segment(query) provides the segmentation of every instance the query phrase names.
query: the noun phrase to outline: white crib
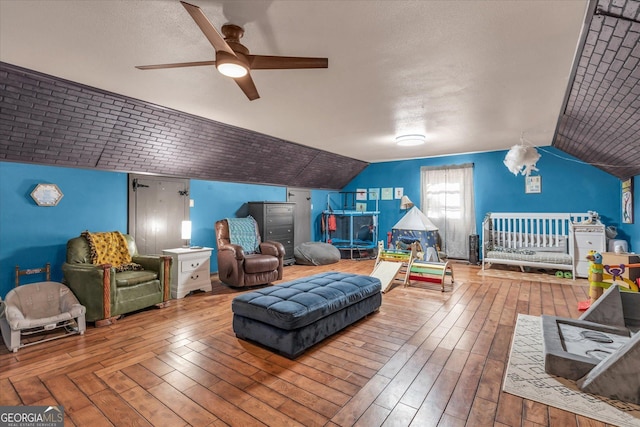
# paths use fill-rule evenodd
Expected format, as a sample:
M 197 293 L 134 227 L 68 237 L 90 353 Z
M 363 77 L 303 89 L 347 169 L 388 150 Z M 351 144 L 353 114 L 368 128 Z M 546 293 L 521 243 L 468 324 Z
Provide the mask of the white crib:
M 524 272 L 524 267 L 534 267 L 570 271 L 574 280 L 576 275 L 575 266 L 573 224 L 585 221 L 591 216 L 587 213 L 488 213 L 483 221 L 482 240 L 482 269 L 493 264 L 518 265 Z

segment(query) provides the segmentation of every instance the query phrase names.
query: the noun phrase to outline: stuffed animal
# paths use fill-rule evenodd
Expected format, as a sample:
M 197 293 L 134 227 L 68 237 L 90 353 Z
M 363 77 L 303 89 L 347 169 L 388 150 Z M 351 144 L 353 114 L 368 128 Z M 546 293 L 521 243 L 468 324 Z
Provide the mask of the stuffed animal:
M 604 267 L 602 263 L 602 255 L 598 252 L 591 250 L 586 258 L 590 261 L 589 263 L 588 278 L 590 285 L 590 290 L 589 294 L 591 303 L 592 305 L 603 293 L 604 289 L 609 287 L 610 283 L 603 282 L 603 275 Z

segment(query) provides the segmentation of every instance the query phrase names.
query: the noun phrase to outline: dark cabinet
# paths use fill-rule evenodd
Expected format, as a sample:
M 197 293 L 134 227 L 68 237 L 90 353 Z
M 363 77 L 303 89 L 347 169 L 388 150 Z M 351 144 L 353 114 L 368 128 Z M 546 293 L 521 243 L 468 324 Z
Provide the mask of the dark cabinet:
M 286 254 L 284 260 L 285 265 L 287 265 L 295 263 L 294 252 L 294 231 L 295 203 L 291 202 L 248 202 L 249 214 L 257 221 L 261 237 L 263 241 L 271 240 L 281 242 L 285 249 Z

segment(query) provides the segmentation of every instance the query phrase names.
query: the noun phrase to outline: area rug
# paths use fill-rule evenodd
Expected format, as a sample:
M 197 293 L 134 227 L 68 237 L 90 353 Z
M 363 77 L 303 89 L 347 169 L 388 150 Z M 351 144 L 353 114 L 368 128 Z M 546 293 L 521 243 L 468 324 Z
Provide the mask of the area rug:
M 524 398 L 568 411 L 609 424 L 624 427 L 640 427 L 640 406 L 586 393 L 581 392 L 573 381 L 547 374 L 544 369 L 542 330 L 540 317 L 519 314 L 514 333 L 509 361 L 503 385 L 503 391 Z
M 510 266 L 494 265 L 484 270 L 480 269 L 477 274 L 480 276 L 499 278 L 513 280 L 560 284 L 579 285 L 589 285 L 588 280 L 579 278 L 574 280 L 565 278 L 559 278 L 552 274 L 535 270 L 532 270 L 528 272 L 523 272 L 516 266 Z

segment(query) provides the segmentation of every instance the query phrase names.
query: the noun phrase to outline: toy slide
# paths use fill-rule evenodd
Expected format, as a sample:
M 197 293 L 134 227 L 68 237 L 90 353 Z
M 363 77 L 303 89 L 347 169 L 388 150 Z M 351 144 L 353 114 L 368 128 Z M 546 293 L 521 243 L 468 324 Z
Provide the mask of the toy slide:
M 403 266 L 401 262 L 380 261 L 371 274 L 372 277 L 376 277 L 381 281 L 383 293 L 387 292 L 393 283 L 397 276 Z
M 381 240 L 378 244 L 378 253 L 373 271 L 370 276 L 380 279 L 382 287 L 382 293 L 386 293 L 394 282 L 406 286 L 408 279 L 411 266 L 416 256 L 416 248 L 413 244 L 410 251 L 385 249 Z

